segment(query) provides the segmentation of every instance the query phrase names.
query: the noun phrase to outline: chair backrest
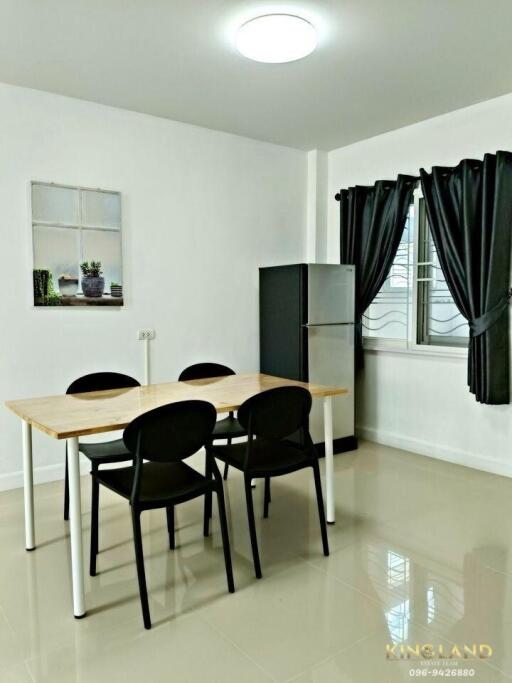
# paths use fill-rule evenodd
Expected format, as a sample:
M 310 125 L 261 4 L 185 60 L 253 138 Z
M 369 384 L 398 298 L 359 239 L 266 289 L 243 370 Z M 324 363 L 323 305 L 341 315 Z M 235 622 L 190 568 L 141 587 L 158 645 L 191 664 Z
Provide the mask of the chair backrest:
M 105 390 L 137 387 L 141 385 L 136 379 L 124 374 L 112 372 L 99 372 L 82 376 L 72 382 L 66 390 L 66 394 L 71 394 Z
M 267 390 L 246 400 L 238 410 L 238 419 L 240 423 L 251 435 L 274 440 L 282 439 L 293 434 L 301 428 L 307 430 L 308 416 L 310 412 L 312 400 L 311 395 L 305 388 L 293 386 L 287 386 Z
M 185 381 L 208 378 L 221 377 L 237 374 L 232 369 L 224 365 L 215 363 L 206 362 L 204 363 L 198 363 L 185 368 L 179 375 L 179 381 Z
M 176 462 L 184 459 L 195 453 L 202 447 L 210 443 L 214 426 L 216 421 L 216 411 L 213 405 L 208 402 L 199 400 L 188 400 L 165 405 L 149 411 L 135 418 L 124 431 L 123 436 L 125 445 L 134 457 L 155 462 Z

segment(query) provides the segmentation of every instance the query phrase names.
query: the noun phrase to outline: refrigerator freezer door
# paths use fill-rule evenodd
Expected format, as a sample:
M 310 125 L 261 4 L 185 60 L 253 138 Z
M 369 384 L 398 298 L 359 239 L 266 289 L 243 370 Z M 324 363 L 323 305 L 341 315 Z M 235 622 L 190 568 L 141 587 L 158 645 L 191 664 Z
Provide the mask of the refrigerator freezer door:
M 308 312 L 308 324 L 329 324 L 347 322 L 354 322 L 355 280 L 355 266 L 330 264 L 309 264 L 308 269 L 308 300 L 307 304 Z
M 354 435 L 354 325 L 326 325 L 307 328 L 308 344 L 309 382 L 332 385 L 348 388 L 349 394 L 333 397 L 333 434 L 335 439 Z M 310 428 L 314 443 L 324 442 L 322 400 L 315 400 L 311 411 Z

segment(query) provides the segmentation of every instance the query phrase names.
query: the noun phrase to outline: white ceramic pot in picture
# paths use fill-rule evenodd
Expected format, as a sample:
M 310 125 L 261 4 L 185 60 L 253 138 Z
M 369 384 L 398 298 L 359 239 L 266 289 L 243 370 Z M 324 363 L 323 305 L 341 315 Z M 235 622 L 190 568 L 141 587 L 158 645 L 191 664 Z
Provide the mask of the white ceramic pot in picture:
M 111 296 L 117 298 L 123 297 L 122 296 L 122 285 L 111 285 Z
M 62 276 L 58 278 L 58 284 L 60 295 L 64 297 L 73 297 L 77 294 L 79 281 L 78 277 L 66 276 Z

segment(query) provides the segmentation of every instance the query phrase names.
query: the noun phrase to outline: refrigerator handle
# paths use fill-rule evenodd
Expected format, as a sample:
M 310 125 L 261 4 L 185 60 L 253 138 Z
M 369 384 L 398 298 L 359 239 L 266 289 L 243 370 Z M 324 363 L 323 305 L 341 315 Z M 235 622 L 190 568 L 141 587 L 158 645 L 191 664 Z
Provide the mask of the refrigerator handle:
M 304 324 L 300 327 L 307 328 L 323 327 L 330 326 L 352 326 L 355 324 L 352 322 L 337 322 L 333 323 L 330 323 Z

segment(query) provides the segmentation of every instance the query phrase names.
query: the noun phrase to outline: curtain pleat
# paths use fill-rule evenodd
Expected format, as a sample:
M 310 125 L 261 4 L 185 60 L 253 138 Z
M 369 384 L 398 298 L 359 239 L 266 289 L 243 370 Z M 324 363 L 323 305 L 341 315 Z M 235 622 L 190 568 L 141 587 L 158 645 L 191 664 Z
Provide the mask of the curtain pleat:
M 340 202 L 340 263 L 356 265 L 356 296 L 355 309 L 356 334 L 355 349 L 356 367 L 362 367 L 364 363 L 362 340 L 362 316 L 381 288 L 388 274 L 396 254 L 402 235 L 417 178 L 405 175 L 399 175 L 396 181 L 378 181 L 372 186 L 357 186 L 342 190 L 335 196 Z
M 441 267 L 451 294 L 459 311 L 469 321 L 470 331 L 467 380 L 469 388 L 479 402 L 489 404 L 506 404 L 510 402 L 509 335 L 509 315 L 512 232 L 512 153 L 499 151 L 495 154 L 486 154 L 483 161 L 468 159 L 462 161 L 455 167 L 433 167 L 431 174 L 421 169 L 420 174 L 429 224 Z

